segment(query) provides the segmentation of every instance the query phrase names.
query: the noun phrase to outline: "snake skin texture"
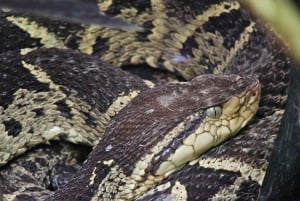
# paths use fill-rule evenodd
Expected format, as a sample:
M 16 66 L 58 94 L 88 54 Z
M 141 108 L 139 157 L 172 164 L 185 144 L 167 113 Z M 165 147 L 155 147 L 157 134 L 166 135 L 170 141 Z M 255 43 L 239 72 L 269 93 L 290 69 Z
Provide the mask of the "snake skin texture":
M 83 181 L 78 185 L 92 181 L 94 174 L 81 178 L 81 159 L 72 160 L 68 157 L 80 155 L 75 148 L 64 144 L 57 144 L 51 140 L 61 140 L 93 146 L 100 142 L 105 148 L 109 148 L 110 142 L 101 140 L 107 126 L 130 116 L 118 112 L 134 98 L 154 87 L 157 92 L 152 95 L 154 99 L 169 79 L 178 78 L 188 81 L 201 74 L 236 74 L 255 77 L 261 82 L 261 100 L 258 112 L 249 125 L 240 131 L 239 135 L 203 154 L 166 178 L 137 198 L 137 200 L 212 200 L 216 201 L 243 200 L 248 201 L 256 199 L 266 170 L 286 101 L 290 59 L 285 54 L 285 48 L 279 45 L 271 33 L 266 30 L 258 20 L 254 19 L 234 1 L 199 1 L 181 0 L 123 1 L 97 1 L 100 11 L 104 14 L 120 17 L 125 21 L 143 27 L 146 31 L 140 32 L 113 29 L 92 25 L 83 25 L 27 16 L 5 11 L 0 13 L 0 99 L 1 113 L 0 158 L 1 170 L 0 199 L 7 200 L 90 200 L 99 192 L 81 191 L 71 186 L 73 182 Z M 165 70 L 174 74 L 165 81 L 158 81 L 152 73 L 162 72 L 165 76 Z M 158 82 L 158 87 L 154 84 L 122 70 L 121 68 L 128 70 L 139 69 L 134 73 Z M 51 184 L 56 182 L 57 175 L 62 175 L 63 183 L 71 183 L 65 188 Z M 144 153 L 141 148 L 138 152 L 128 153 L 129 157 L 142 157 Z M 26 161 L 33 161 L 38 168 L 26 168 Z M 49 164 L 42 163 L 37 155 L 49 159 Z M 29 150 L 41 143 L 49 143 L 53 145 L 43 145 L 37 149 Z M 95 165 L 89 161 L 91 155 L 85 163 Z M 130 159 L 121 162 L 130 164 Z M 50 176 L 44 171 L 53 171 Z M 144 65 L 150 72 L 145 73 Z M 88 170 L 93 170 L 94 166 L 89 166 Z M 56 159 L 54 154 L 61 152 Z M 93 200 L 106 200 L 98 197 Z M 110 172 L 109 168 L 102 171 Z

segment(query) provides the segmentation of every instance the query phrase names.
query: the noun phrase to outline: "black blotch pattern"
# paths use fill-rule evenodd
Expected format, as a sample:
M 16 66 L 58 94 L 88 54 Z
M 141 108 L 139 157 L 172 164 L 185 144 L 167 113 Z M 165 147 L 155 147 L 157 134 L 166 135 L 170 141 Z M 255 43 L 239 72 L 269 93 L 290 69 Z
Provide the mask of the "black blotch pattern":
M 204 31 L 213 33 L 218 32 L 224 37 L 224 40 L 223 45 L 228 49 L 229 49 L 235 46 L 234 45 L 237 39 L 239 39 L 240 35 L 250 23 L 249 18 L 245 18 L 245 16 L 241 15 L 241 11 L 239 10 L 232 10 L 231 12 L 227 13 L 223 13 L 219 16 L 215 17 L 210 17 L 208 22 L 203 25 Z
M 136 8 L 138 12 L 137 14 L 139 14 L 145 12 L 146 10 L 147 9 L 151 7 L 151 1 L 149 0 L 113 0 L 113 2 L 111 6 L 109 8 L 105 13 L 112 15 L 117 15 L 121 13 L 120 11 L 125 8 L 129 8 L 132 7 Z
M 61 113 L 61 115 L 69 119 L 70 119 L 74 116 L 73 115 L 71 112 L 71 108 L 66 104 L 64 100 L 60 101 L 59 101 L 55 103 L 57 107 L 57 108 Z
M 47 162 L 44 158 L 39 158 L 38 156 L 35 160 L 35 164 L 36 163 L 40 164 L 40 166 L 47 166 L 47 164 L 48 160 Z
M 166 11 L 169 17 L 170 16 L 174 17 L 178 16 L 178 19 L 183 20 L 185 19 L 185 16 L 188 16 L 195 15 L 193 16 L 200 15 L 204 12 L 208 10 L 207 9 L 213 5 L 220 3 L 220 0 L 203 0 L 199 1 L 189 0 L 182 1 L 178 0 L 167 0 L 165 1 L 167 10 Z
M 136 75 L 141 78 L 145 80 L 149 80 L 156 84 L 156 85 L 160 85 L 168 83 L 168 79 L 173 77 L 180 81 L 184 81 L 182 77 L 177 76 L 166 70 L 162 69 L 153 68 L 145 64 L 144 65 L 140 64 L 142 65 L 133 65 L 123 66 L 122 69 L 131 73 L 132 74 Z
M 89 113 L 85 112 L 81 112 L 85 115 L 86 118 L 85 121 L 87 125 L 96 126 L 97 126 L 97 124 L 94 118 L 95 117 L 92 117 Z
M 93 46 L 93 55 L 103 55 L 105 52 L 106 54 L 109 49 L 109 47 L 107 43 L 108 43 L 109 38 L 103 38 L 99 37 L 96 39 L 96 43 Z
M 26 32 L 22 30 L 12 23 L 5 18 L 13 14 L 8 13 L 0 12 L 0 53 L 2 53 L 11 50 L 26 48 L 40 47 L 41 45 L 39 39 L 35 39 L 30 37 L 30 35 Z
M 138 41 L 145 42 L 149 42 L 149 39 L 146 37 L 152 33 L 151 29 L 155 27 L 154 26 L 152 22 L 153 21 L 146 21 L 148 22 L 144 22 L 142 26 L 143 27 L 145 31 L 139 33 L 136 37 Z
M 180 49 L 180 53 L 185 56 L 192 57 L 194 57 L 192 50 L 193 48 L 197 48 L 195 49 L 199 48 L 197 43 L 194 37 L 190 36 L 191 37 L 188 37 L 186 41 L 183 43 L 183 47 L 184 48 Z
M 11 119 L 7 121 L 3 121 L 3 123 L 5 126 L 5 131 L 7 131 L 9 136 L 13 136 L 14 137 L 18 136 L 22 129 L 22 126 L 20 122 L 14 119 Z
M 35 114 L 35 118 L 36 118 L 40 117 L 44 115 L 44 109 L 42 108 L 36 108 L 38 109 L 34 109 L 31 111 L 35 112 L 36 116 Z
M 37 167 L 36 163 L 37 165 L 37 161 L 34 161 L 28 160 L 23 162 L 20 164 L 20 165 L 30 172 L 36 172 L 38 167 Z
M 77 24 L 73 23 L 68 23 L 60 21 L 45 19 L 43 18 L 31 17 L 28 19 L 34 21 L 37 23 L 41 26 L 47 27 L 49 33 L 54 33 L 57 38 L 64 42 L 64 45 L 71 49 L 76 49 L 78 48 L 78 44 L 77 41 L 79 40 L 79 36 L 76 34 L 79 32 L 77 31 L 82 29 L 82 25 Z
M 49 91 L 49 85 L 44 83 L 39 82 L 30 72 L 28 69 L 24 68 L 21 63 L 22 59 L 19 55 L 19 51 L 7 51 L 7 52 L 0 54 L 0 105 L 5 109 L 10 105 L 15 97 L 15 92 L 21 89 L 26 89 L 30 91 L 42 92 Z

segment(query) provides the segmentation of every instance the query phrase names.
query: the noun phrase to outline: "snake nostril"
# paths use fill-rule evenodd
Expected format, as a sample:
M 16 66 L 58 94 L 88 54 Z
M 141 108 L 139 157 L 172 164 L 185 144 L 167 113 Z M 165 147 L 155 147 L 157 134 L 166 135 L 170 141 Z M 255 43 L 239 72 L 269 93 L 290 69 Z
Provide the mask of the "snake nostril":
M 249 103 L 251 104 L 258 100 L 259 94 L 260 93 L 256 90 L 254 90 L 250 92 L 249 97 Z
M 257 91 L 252 91 L 251 96 L 252 97 L 256 97 L 257 95 Z

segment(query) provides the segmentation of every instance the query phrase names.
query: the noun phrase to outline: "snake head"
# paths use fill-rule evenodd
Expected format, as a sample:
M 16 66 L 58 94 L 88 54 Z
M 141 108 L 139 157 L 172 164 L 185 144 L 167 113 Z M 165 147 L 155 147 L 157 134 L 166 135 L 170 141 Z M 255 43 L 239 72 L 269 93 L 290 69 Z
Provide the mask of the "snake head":
M 191 81 L 190 85 L 202 86 L 198 88 L 198 92 L 194 91 L 194 95 L 186 98 L 191 100 L 194 96 L 201 100 L 201 107 L 202 109 L 186 118 L 184 123 L 186 127 L 193 127 L 192 131 L 186 128 L 182 129 L 186 131 L 183 141 L 167 159 L 159 165 L 155 174 L 167 176 L 176 170 L 182 167 L 186 163 L 195 159 L 211 148 L 223 142 L 229 138 L 237 134 L 253 117 L 258 110 L 260 97 L 261 87 L 259 81 L 253 77 L 241 77 L 238 75 L 202 75 Z

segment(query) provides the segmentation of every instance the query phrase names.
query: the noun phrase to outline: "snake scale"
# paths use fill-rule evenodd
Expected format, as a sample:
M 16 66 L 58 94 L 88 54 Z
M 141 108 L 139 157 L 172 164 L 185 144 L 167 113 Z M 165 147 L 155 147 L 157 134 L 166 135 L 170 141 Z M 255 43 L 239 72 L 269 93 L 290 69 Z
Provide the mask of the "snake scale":
M 145 32 L 129 32 L 90 25 L 86 26 L 23 16 L 4 11 L 0 15 L 0 44 L 1 131 L 0 154 L 1 174 L 0 194 L 4 200 L 196 200 L 255 200 L 262 182 L 286 100 L 286 94 L 289 60 L 285 55 L 285 51 L 267 31 L 234 1 L 191 1 L 187 0 L 111 1 L 97 1 L 101 13 L 122 17 L 126 21 L 144 27 Z M 253 121 L 235 137 L 201 155 L 180 155 L 190 149 L 182 145 L 188 134 L 201 133 L 210 129 L 198 127 L 202 123 L 217 119 L 227 112 L 224 102 L 236 103 L 237 99 L 229 99 L 229 94 L 251 105 L 253 99 L 258 99 L 259 89 L 256 78 L 261 83 L 261 97 L 259 109 Z M 187 80 L 200 76 L 188 82 L 156 86 L 152 83 L 115 67 L 130 67 L 145 64 L 154 68 L 167 70 Z M 48 145 L 36 148 L 11 162 L 9 161 L 40 143 L 56 143 L 49 140 L 67 140 L 73 143 L 81 143 L 95 147 L 79 171 L 77 165 L 83 156 L 68 145 L 62 144 L 52 148 Z M 63 161 L 67 171 L 80 173 L 72 180 L 66 175 L 66 187 L 53 187 L 54 177 L 64 172 Z M 61 160 L 54 158 L 56 150 L 61 150 Z M 56 173 L 53 167 L 57 165 L 63 169 Z M 244 116 L 245 120 L 253 116 L 253 112 Z M 206 134 L 206 140 L 211 144 L 212 139 Z M 225 118 L 221 125 L 232 121 Z M 45 175 L 46 181 L 40 181 L 41 175 Z M 205 74 L 234 74 L 239 75 L 209 75 Z M 48 164 L 37 156 L 47 158 Z M 49 189 L 42 189 L 39 185 L 46 185 Z M 166 137 L 156 134 L 164 131 Z M 245 124 L 240 122 L 237 130 Z M 164 154 L 154 156 L 151 152 Z M 61 188 L 54 193 L 53 188 Z M 150 160 L 152 167 L 145 162 Z M 153 104 L 158 101 L 160 105 Z

